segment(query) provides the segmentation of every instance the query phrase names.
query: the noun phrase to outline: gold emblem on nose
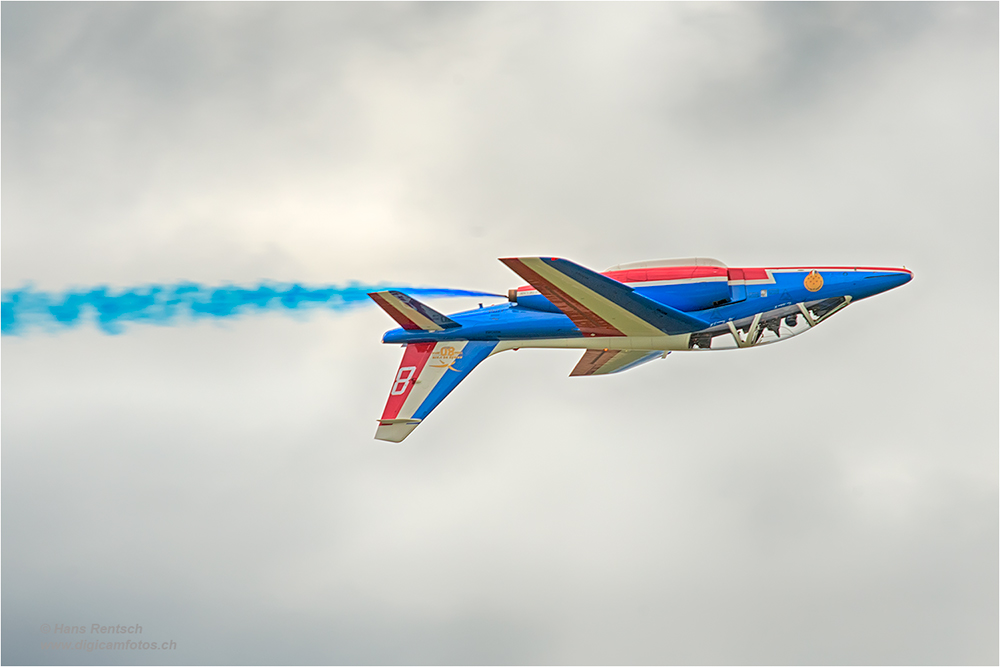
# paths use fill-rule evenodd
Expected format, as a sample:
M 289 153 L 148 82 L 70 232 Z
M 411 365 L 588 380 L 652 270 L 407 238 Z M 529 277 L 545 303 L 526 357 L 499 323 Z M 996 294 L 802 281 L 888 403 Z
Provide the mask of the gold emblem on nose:
M 821 289 L 824 283 L 822 276 L 817 271 L 813 270 L 804 278 L 804 287 L 811 292 L 815 292 Z

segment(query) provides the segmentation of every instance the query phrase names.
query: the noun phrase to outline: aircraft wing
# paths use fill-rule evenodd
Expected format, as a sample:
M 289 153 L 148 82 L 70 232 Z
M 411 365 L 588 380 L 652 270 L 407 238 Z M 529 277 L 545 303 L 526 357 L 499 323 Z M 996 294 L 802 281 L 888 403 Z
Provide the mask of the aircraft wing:
M 564 259 L 539 257 L 501 258 L 502 262 L 523 278 L 572 320 L 584 335 L 599 336 L 658 336 L 665 333 L 673 335 L 688 333 L 706 328 L 708 323 L 698 318 L 635 293 L 631 287 Z
M 578 376 L 600 375 L 617 373 L 625 371 L 656 359 L 665 357 L 667 353 L 656 351 L 595 350 L 587 350 L 576 366 L 570 374 L 571 377 Z

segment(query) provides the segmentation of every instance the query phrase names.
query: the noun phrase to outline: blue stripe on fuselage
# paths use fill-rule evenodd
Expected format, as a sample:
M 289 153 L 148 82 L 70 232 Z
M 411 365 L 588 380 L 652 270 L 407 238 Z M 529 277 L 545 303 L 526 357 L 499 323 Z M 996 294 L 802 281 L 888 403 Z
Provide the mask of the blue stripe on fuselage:
M 485 340 L 577 337 L 581 335 L 575 324 L 566 315 L 536 310 L 508 303 L 458 313 L 448 316 L 462 326 L 457 328 L 435 332 L 409 331 L 399 328 L 388 331 L 383 337 L 383 343 L 405 343 L 427 341 L 466 340 Z

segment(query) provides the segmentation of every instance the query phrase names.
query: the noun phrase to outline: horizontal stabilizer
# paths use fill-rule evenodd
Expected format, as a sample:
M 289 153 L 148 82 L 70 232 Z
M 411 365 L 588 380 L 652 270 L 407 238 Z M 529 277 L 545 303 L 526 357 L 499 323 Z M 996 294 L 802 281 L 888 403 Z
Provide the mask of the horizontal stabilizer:
M 631 287 L 564 259 L 539 257 L 504 258 L 500 260 L 529 283 L 573 321 L 583 334 L 594 336 L 653 336 L 665 334 L 676 335 L 697 331 L 708 327 L 708 323 L 696 317 L 638 294 Z
M 406 330 L 440 331 L 461 326 L 461 325 L 417 300 L 399 291 L 387 290 L 368 294 L 383 310 Z
M 587 350 L 569 376 L 585 376 L 611 374 L 626 371 L 653 360 L 665 357 L 669 352 L 653 351 L 599 350 Z

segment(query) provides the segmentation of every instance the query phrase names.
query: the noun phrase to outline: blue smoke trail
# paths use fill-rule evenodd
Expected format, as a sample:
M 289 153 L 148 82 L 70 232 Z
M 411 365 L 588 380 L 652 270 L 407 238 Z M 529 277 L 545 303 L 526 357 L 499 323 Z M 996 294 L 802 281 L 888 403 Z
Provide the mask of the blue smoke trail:
M 320 307 L 335 310 L 343 310 L 371 302 L 366 293 L 386 289 L 398 289 L 415 296 L 436 297 L 480 296 L 502 296 L 486 292 L 454 289 L 398 287 L 383 285 L 364 285 L 353 282 L 345 286 L 306 287 L 298 284 L 288 285 L 263 283 L 253 289 L 234 286 L 208 287 L 186 281 L 175 285 L 151 285 L 126 289 L 113 295 L 107 287 L 69 291 L 57 294 L 34 290 L 30 287 L 3 292 L 0 310 L 0 334 L 5 335 L 20 335 L 33 328 L 56 330 L 74 327 L 83 321 L 94 321 L 101 330 L 108 334 L 123 333 L 125 322 L 142 322 L 160 325 L 171 325 L 186 320 L 231 318 L 250 312 L 295 311 Z

